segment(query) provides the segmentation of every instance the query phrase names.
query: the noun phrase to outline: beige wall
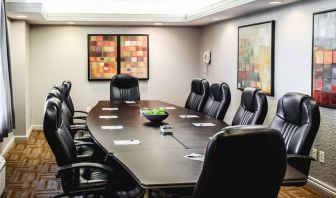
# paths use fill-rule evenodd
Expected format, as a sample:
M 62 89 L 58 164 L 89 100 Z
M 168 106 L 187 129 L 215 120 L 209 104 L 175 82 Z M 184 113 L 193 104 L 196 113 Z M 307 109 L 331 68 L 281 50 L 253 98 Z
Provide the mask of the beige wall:
M 54 84 L 58 84 L 67 79 L 72 81 L 73 86 L 71 94 L 77 109 L 86 110 L 86 106 L 94 106 L 100 100 L 109 100 L 109 82 L 89 82 L 87 79 L 88 74 L 87 57 L 87 34 L 96 34 L 100 33 L 105 34 L 111 33 L 120 34 L 149 34 L 149 55 L 150 79 L 147 81 L 140 81 L 141 99 L 157 99 L 183 106 L 189 92 L 191 80 L 199 75 L 198 67 L 199 63 L 199 44 L 200 30 L 197 28 L 157 27 L 111 27 L 89 26 L 31 26 L 31 98 L 32 124 L 42 124 L 42 117 L 44 101 L 47 93 Z
M 246 25 L 265 21 L 276 20 L 275 33 L 275 87 L 275 97 L 267 97 L 269 106 L 268 114 L 264 124 L 270 124 L 275 113 L 278 99 L 287 92 L 302 92 L 310 95 L 311 89 L 312 23 L 312 17 L 314 12 L 331 9 L 336 7 L 335 0 L 320 0 L 318 1 L 306 1 L 261 13 L 230 20 L 207 26 L 202 28 L 202 36 L 200 50 L 200 54 L 205 50 L 212 50 L 212 59 L 207 74 L 203 73 L 203 63 L 200 63 L 200 75 L 212 82 L 217 81 L 223 81 L 228 83 L 231 90 L 232 100 L 225 119 L 226 123 L 231 123 L 234 115 L 240 103 L 241 92 L 237 90 L 237 64 L 238 26 Z M 314 147 L 325 152 L 325 163 L 313 162 L 310 173 L 314 177 L 332 186 L 336 187 L 336 122 L 336 110 L 321 107 L 321 124 L 320 129 L 314 143 Z

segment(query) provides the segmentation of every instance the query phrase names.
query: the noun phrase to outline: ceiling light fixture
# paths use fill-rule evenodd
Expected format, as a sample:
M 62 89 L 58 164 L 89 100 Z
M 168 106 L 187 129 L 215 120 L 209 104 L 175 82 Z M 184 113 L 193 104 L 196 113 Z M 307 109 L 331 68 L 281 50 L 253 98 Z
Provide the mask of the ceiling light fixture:
M 284 1 L 270 1 L 269 4 L 280 4 L 284 3 Z
M 157 23 L 153 23 L 155 24 L 153 25 L 160 26 L 164 24 L 160 22 L 156 22 Z
M 76 22 L 70 21 L 66 23 L 70 25 L 76 24 Z
M 216 21 L 220 20 L 220 18 L 218 17 L 214 17 L 209 20 Z
M 25 15 L 18 15 L 15 17 L 22 19 L 27 18 L 27 16 Z

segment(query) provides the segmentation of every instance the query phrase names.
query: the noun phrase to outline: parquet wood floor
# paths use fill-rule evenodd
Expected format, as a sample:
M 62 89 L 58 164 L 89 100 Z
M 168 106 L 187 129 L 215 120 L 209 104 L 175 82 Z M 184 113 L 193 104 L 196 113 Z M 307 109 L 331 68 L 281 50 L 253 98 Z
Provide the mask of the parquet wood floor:
M 2 197 L 4 198 L 39 197 L 37 198 L 48 197 L 57 194 L 62 191 L 59 179 L 54 178 L 57 170 L 57 165 L 54 157 L 44 136 L 43 131 L 33 131 L 28 141 L 26 142 L 15 143 L 14 147 L 9 150 L 5 157 L 7 161 L 6 184 L 6 188 Z M 323 196 L 306 187 L 282 187 L 278 198 L 322 198 Z

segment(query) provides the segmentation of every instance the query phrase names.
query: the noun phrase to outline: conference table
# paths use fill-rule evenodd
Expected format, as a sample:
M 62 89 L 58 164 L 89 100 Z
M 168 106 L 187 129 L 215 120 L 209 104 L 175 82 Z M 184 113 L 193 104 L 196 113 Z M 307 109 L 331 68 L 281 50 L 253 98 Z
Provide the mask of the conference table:
M 122 165 L 145 190 L 145 197 L 149 197 L 149 193 L 151 189 L 190 187 L 195 185 L 201 172 L 203 162 L 184 157 L 193 153 L 205 155 L 206 147 L 212 136 L 228 125 L 226 123 L 199 112 L 198 112 L 157 100 L 141 100 L 139 101 L 99 101 L 90 111 L 87 117 L 87 124 L 90 131 L 97 144 L 107 153 Z M 173 126 L 173 135 L 160 135 L 160 126 L 150 123 L 140 112 L 144 109 L 152 109 L 158 107 L 165 107 L 169 114 L 168 118 L 163 121 L 163 124 L 168 124 Z M 283 182 L 289 183 L 302 180 L 307 177 L 289 165 L 287 165 L 287 171 Z M 212 123 L 214 126 L 196 126 L 192 123 Z

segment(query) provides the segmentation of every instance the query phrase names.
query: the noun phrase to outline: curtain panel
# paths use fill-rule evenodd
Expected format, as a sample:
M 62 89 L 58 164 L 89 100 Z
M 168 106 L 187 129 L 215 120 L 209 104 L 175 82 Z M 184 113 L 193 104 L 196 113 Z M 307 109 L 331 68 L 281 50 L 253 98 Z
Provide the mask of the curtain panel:
M 8 34 L 7 23 L 7 19 L 5 9 L 5 0 L 1 0 L 0 9 L 0 143 L 4 137 L 8 137 L 8 133 L 12 131 L 14 127 L 14 116 L 13 105 L 12 94 L 11 77 L 9 49 Z

